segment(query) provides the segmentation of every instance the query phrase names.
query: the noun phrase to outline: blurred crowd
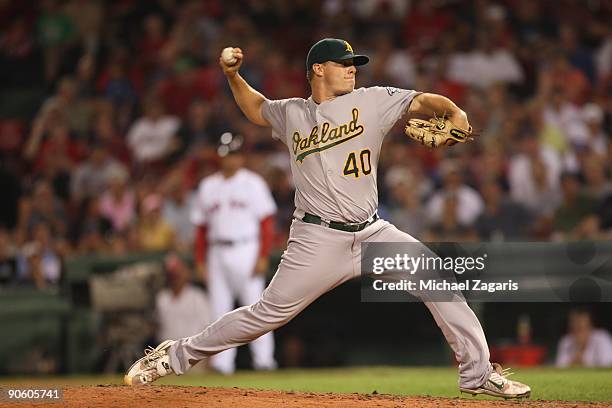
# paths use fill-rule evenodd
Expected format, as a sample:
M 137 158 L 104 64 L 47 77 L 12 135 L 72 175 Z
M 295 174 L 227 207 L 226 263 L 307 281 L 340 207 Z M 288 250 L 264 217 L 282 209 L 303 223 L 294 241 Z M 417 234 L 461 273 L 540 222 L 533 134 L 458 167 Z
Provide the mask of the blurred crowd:
M 247 0 L 233 1 L 43 0 L 36 2 L 1 0 L 0 5 L 0 82 L 3 90 L 23 91 L 44 90 L 44 97 L 35 99 L 34 116 L 3 113 L 14 102 L 3 97 L 0 109 L 0 141 L 2 197 L 0 207 L 0 280 L 32 281 L 38 288 L 59 283 L 64 257 L 85 254 L 124 254 L 140 251 L 175 249 L 183 253 L 193 250 L 194 228 L 189 221 L 190 201 L 200 179 L 217 169 L 216 143 L 225 130 L 241 134 L 246 138 L 248 166 L 266 177 L 279 208 L 277 249 L 283 250 L 293 209 L 293 190 L 286 147 L 270 138 L 270 130 L 250 124 L 238 110 L 218 64 L 219 52 L 226 46 L 239 46 L 246 54 L 241 74 L 268 98 L 309 97 L 304 61 L 310 45 L 322 37 L 346 38 L 357 52 L 371 56 L 371 63 L 358 69 L 357 86 L 387 85 L 445 94 L 463 108 L 480 135 L 476 143 L 432 151 L 406 139 L 400 122 L 384 142 L 379 168 L 380 215 L 421 240 L 574 240 L 609 239 L 612 235 L 612 25 L 612 1 L 411 0 Z

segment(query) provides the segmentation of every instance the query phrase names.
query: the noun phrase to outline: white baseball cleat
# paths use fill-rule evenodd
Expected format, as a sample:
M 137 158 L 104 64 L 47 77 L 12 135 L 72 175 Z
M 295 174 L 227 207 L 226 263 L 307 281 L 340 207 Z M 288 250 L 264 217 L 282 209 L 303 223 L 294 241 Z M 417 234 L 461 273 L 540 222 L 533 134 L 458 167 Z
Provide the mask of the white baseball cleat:
M 164 376 L 174 373 L 170 365 L 168 350 L 176 341 L 171 340 L 167 340 L 159 344 L 156 348 L 148 347 L 145 351 L 145 356 L 136 361 L 129 369 L 124 376 L 124 383 L 127 385 L 142 385 L 149 384 Z
M 474 395 L 484 394 L 507 399 L 512 398 L 530 398 L 531 390 L 528 385 L 515 381 L 506 378 L 514 373 L 509 372 L 510 369 L 503 369 L 500 364 L 492 363 L 493 370 L 484 384 L 474 389 L 460 388 L 460 391 Z

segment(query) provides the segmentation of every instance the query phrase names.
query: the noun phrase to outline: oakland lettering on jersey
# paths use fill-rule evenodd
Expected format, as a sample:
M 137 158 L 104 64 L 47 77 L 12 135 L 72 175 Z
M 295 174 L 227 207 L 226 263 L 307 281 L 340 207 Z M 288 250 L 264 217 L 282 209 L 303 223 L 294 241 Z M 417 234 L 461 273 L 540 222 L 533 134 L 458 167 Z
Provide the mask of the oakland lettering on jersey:
M 320 134 L 318 125 L 313 127 L 308 137 L 302 137 L 298 131 L 293 133 L 293 151 L 298 162 L 302 162 L 307 155 L 319 152 L 331 148 L 356 137 L 362 134 L 364 130 L 364 125 L 358 124 L 359 114 L 358 108 L 352 108 L 352 120 L 336 127 L 330 128 L 330 122 L 324 122 L 320 127 Z

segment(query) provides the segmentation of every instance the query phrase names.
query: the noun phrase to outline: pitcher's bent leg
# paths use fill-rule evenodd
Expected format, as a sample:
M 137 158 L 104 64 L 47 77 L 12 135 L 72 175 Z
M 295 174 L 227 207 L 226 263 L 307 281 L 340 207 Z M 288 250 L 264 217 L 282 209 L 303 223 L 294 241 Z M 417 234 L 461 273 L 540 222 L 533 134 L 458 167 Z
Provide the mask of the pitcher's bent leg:
M 453 351 L 459 364 L 459 386 L 466 388 L 476 388 L 484 383 L 488 377 L 492 369 L 489 359 L 490 358 L 488 345 L 481 325 L 476 316 L 465 301 L 460 300 L 445 302 L 437 302 L 421 299 L 429 309 Z M 399 230 L 391 224 L 385 221 L 379 221 L 383 226 L 369 236 L 364 239 L 368 242 L 419 242 L 415 238 Z

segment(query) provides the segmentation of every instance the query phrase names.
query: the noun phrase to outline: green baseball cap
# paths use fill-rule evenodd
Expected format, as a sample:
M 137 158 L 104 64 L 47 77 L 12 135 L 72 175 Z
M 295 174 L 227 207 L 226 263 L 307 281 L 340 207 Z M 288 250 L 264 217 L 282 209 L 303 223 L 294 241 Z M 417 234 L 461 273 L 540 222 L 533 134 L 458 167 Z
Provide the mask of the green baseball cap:
M 366 65 L 369 61 L 369 57 L 355 54 L 351 45 L 345 40 L 329 38 L 326 38 L 319 41 L 312 46 L 309 51 L 307 57 L 306 70 L 310 70 L 313 64 L 322 63 L 329 61 L 341 61 L 349 59 L 353 59 L 354 66 Z

